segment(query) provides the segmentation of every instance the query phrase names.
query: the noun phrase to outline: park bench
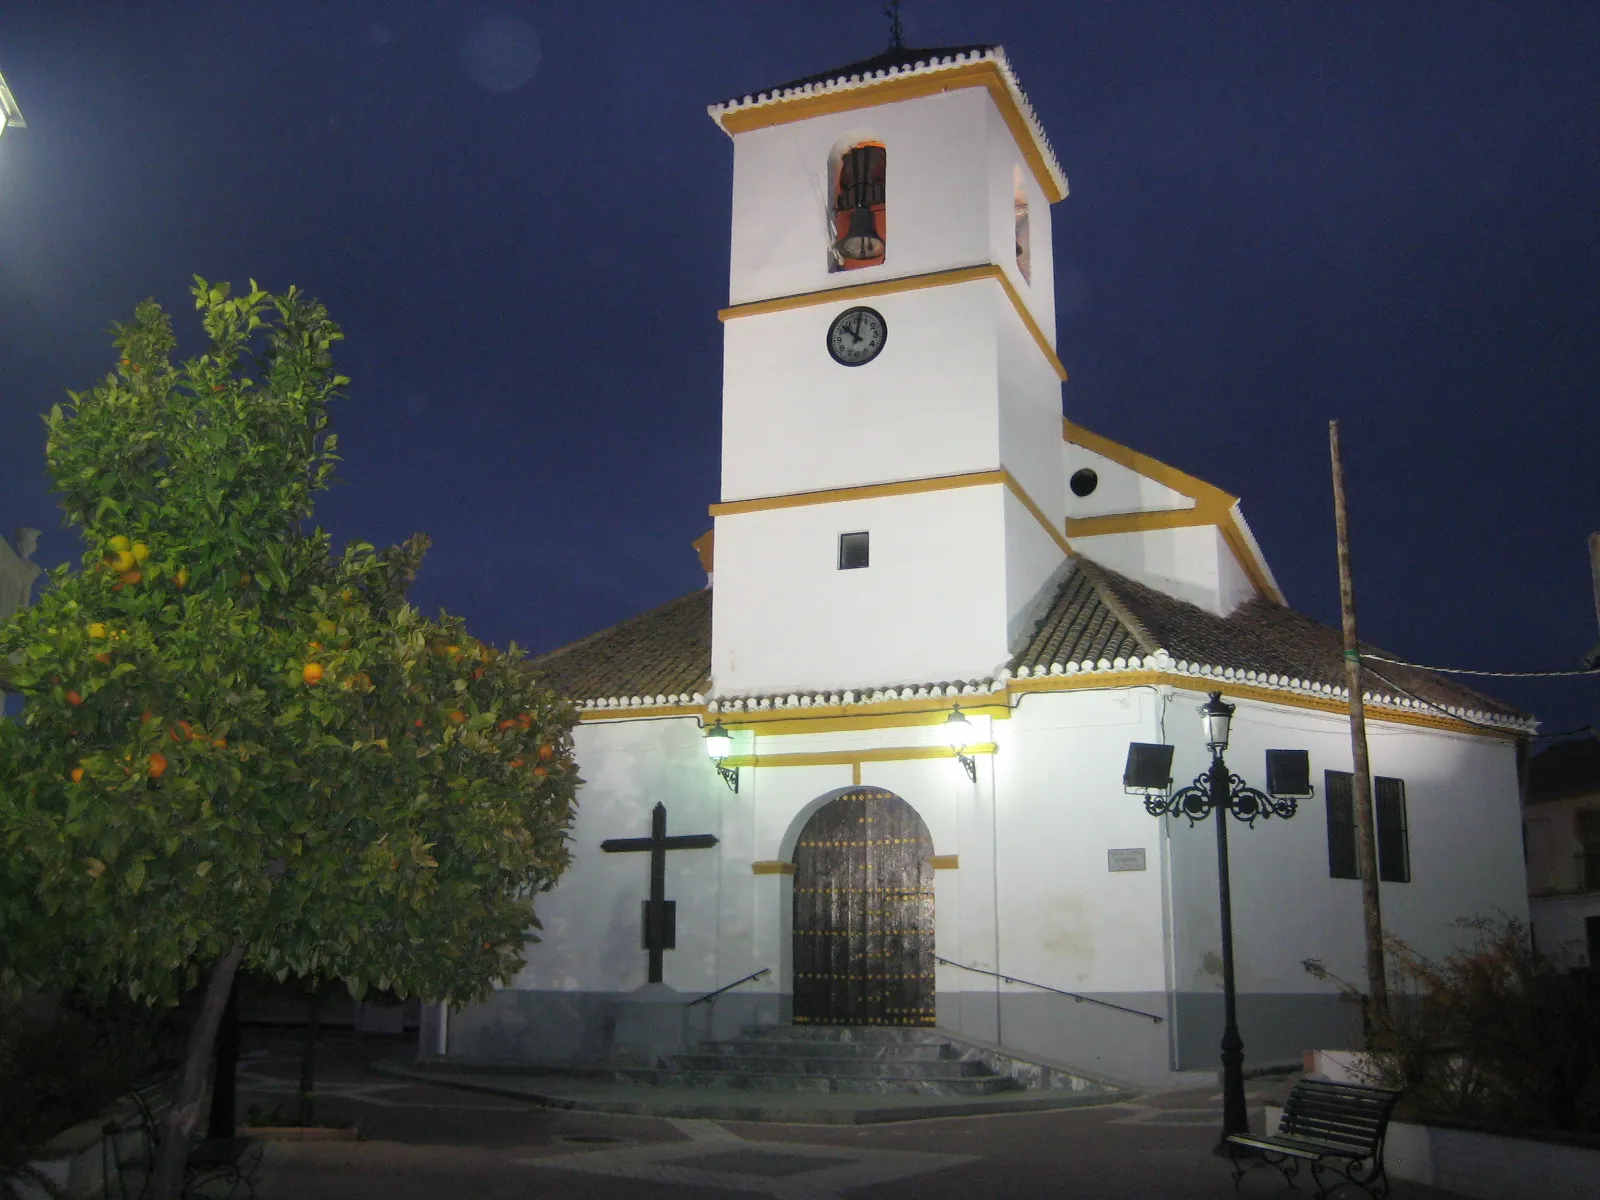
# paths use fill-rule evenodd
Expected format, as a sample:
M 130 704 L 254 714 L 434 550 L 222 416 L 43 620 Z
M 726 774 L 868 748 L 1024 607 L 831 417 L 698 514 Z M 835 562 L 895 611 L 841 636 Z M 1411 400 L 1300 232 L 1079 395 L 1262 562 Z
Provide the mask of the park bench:
M 196 1137 L 191 1143 L 185 1169 L 183 1195 L 215 1197 L 226 1186 L 225 1200 L 230 1200 L 241 1187 L 254 1200 L 255 1179 L 264 1151 L 260 1143 L 247 1137 L 217 1138 Z M 144 1200 L 149 1194 L 156 1147 L 162 1131 L 158 1115 L 166 1109 L 165 1084 L 135 1088 L 129 1095 L 137 1111 L 137 1145 L 131 1152 L 123 1153 L 119 1138 L 109 1136 L 121 1200 Z M 109 1178 L 106 1185 L 106 1197 L 111 1196 Z
M 1301 1162 L 1309 1163 L 1319 1200 L 1334 1188 L 1352 1184 L 1371 1197 L 1387 1196 L 1389 1187 L 1383 1161 L 1383 1145 L 1391 1114 L 1401 1094 L 1394 1090 L 1308 1078 L 1297 1081 L 1286 1102 L 1278 1132 L 1260 1137 L 1238 1133 L 1225 1139 L 1233 1164 L 1235 1189 L 1248 1169 L 1265 1164 L 1277 1168 L 1292 1186 Z M 1323 1170 L 1336 1171 L 1341 1178 L 1324 1181 Z

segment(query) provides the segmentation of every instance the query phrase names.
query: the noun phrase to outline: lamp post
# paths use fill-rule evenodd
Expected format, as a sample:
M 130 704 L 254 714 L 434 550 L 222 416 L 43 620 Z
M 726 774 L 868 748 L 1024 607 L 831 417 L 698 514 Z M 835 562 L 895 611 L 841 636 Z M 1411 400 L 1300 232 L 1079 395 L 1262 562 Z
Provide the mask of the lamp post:
M 1206 771 L 1177 793 L 1170 793 L 1172 746 L 1131 743 L 1124 778 L 1125 791 L 1145 794 L 1144 807 L 1151 816 L 1186 817 L 1191 826 L 1215 813 L 1216 819 L 1224 1009 L 1224 1028 L 1221 1044 L 1223 1075 L 1223 1129 L 1218 1148 L 1221 1153 L 1229 1135 L 1249 1133 L 1243 1079 L 1243 1043 L 1237 1022 L 1230 879 L 1226 813 L 1253 827 L 1256 820 L 1277 816 L 1291 819 L 1297 811 L 1296 797 L 1310 796 L 1308 754 L 1297 750 L 1267 750 L 1269 793 L 1248 786 L 1243 778 L 1230 772 L 1223 755 L 1228 747 L 1234 706 L 1224 701 L 1220 692 L 1212 692 L 1200 711 L 1211 762 Z

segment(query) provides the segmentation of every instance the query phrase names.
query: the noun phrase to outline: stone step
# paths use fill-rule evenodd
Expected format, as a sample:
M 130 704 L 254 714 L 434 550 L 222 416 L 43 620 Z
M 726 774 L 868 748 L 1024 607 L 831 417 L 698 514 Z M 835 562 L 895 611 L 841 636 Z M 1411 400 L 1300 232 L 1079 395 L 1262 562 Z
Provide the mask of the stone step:
M 948 1079 L 930 1079 L 899 1075 L 883 1075 L 860 1078 L 836 1075 L 756 1074 L 736 1071 L 636 1069 L 619 1069 L 613 1074 L 616 1082 L 646 1083 L 659 1088 L 712 1089 L 752 1092 L 789 1092 L 920 1095 L 931 1096 L 982 1096 L 1020 1090 L 1013 1079 L 993 1075 Z
M 748 1026 L 741 1029 L 740 1040 L 783 1040 L 805 1042 L 884 1044 L 889 1043 L 937 1043 L 945 1040 L 932 1026 L 856 1026 L 795 1025 L 791 1026 Z
M 913 1060 L 853 1059 L 836 1057 L 766 1056 L 738 1052 L 717 1054 L 695 1053 L 672 1055 L 667 1060 L 669 1068 L 690 1071 L 734 1072 L 759 1076 L 825 1075 L 846 1078 L 876 1078 L 895 1077 L 921 1079 L 958 1079 L 995 1075 L 980 1063 L 951 1060 Z
M 956 1059 L 958 1054 L 949 1042 L 834 1042 L 798 1039 L 752 1038 L 702 1042 L 697 1053 L 748 1055 L 772 1057 L 790 1056 L 832 1061 L 943 1061 Z

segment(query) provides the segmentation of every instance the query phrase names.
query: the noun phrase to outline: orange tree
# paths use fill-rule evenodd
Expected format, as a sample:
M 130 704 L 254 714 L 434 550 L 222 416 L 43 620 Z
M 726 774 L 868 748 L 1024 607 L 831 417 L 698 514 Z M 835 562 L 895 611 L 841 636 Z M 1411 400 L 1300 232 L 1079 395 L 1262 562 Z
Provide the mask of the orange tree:
M 425 619 L 403 599 L 428 542 L 421 535 L 388 551 L 357 543 L 334 555 L 326 534 L 305 524 L 337 461 L 327 410 L 348 380 L 334 373 L 329 347 L 342 336 L 323 307 L 296 291 L 239 295 L 197 279 L 194 291 L 209 349 L 177 365 L 170 318 L 151 300 L 114 330 L 118 369 L 47 416 L 47 458 L 66 516 L 86 537 L 82 571 L 56 570 L 35 605 L 0 625 L 0 669 L 26 700 L 20 721 L 0 723 L 0 968 L 11 983 L 91 985 L 163 1004 L 204 983 L 158 1165 L 157 1197 L 176 1198 L 221 1008 L 241 963 L 273 974 L 342 979 L 357 997 L 370 987 L 464 1003 L 514 975 L 535 922 L 531 900 L 564 870 L 575 786 L 570 708 L 531 680 L 514 649 L 503 655 L 470 637 L 456 618 Z

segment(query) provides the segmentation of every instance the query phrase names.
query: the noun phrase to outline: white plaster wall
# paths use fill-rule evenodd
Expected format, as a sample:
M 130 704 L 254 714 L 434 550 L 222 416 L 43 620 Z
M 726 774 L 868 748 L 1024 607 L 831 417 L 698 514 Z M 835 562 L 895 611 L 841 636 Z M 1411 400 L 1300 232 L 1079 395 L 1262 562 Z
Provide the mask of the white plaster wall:
M 991 103 L 986 113 L 989 162 L 987 177 L 989 196 L 991 261 L 1002 266 L 1051 345 L 1056 345 L 1056 323 L 1053 266 L 1053 239 L 1050 207 L 998 109 Z M 1023 276 L 1016 263 L 1015 244 L 1014 184 L 1018 167 L 1029 204 L 1031 282 Z
M 712 671 L 714 692 L 725 695 L 979 678 L 995 670 L 1007 656 L 1004 486 L 996 484 L 935 492 L 783 508 L 716 518 L 717 580 L 713 620 Z M 859 529 L 870 532 L 870 567 L 851 570 L 837 569 L 838 535 Z
M 1066 516 L 1074 518 L 1152 511 L 1194 508 L 1194 499 L 1114 461 L 1063 439 L 1061 446 L 1063 493 Z M 1072 494 L 1068 485 L 1073 474 L 1084 467 L 1094 470 L 1098 477 L 1097 487 L 1089 496 L 1080 498 Z
M 1065 568 L 1066 556 L 1049 533 L 1010 490 L 1006 489 L 1004 496 L 1006 593 L 1006 644 L 1009 652 L 1014 652 L 1032 635 L 1038 620 L 1055 596 Z
M 664 955 L 664 982 L 685 991 L 706 990 L 742 973 L 719 969 L 719 942 L 749 938 L 748 898 L 750 875 L 746 857 L 748 811 L 740 808 L 707 761 L 698 720 L 689 718 L 655 721 L 585 722 L 574 730 L 575 757 L 583 778 L 571 838 L 572 865 L 552 891 L 535 898 L 541 941 L 527 947 L 527 964 L 511 986 L 526 990 L 625 992 L 645 983 L 647 958 L 640 946 L 640 904 L 649 894 L 649 853 L 604 853 L 598 847 L 607 838 L 650 836 L 650 811 L 658 800 L 668 808 L 668 835 L 713 833 L 724 841 L 711 849 L 671 851 L 666 856 L 666 898 L 677 902 L 677 949 Z
M 1059 449 L 1061 422 L 1061 384 L 1049 363 L 1009 304 L 997 314 L 999 421 L 999 458 L 1059 531 L 1066 515 L 1062 500 L 1066 492 Z
M 1147 585 L 1220 615 L 1226 615 L 1239 601 L 1237 582 L 1242 575 L 1214 525 L 1197 526 L 1071 538 L 1073 547 L 1092 560 Z
M 731 500 L 991 469 L 1000 465 L 997 412 L 997 321 L 1010 306 L 995 281 L 976 282 L 876 297 L 870 302 L 884 317 L 889 331 L 882 353 L 867 365 L 847 368 L 833 361 L 825 345 L 828 326 L 850 303 L 826 304 L 730 320 L 725 326 L 722 475 L 722 499 Z
M 1301 959 L 1318 957 L 1332 973 L 1359 984 L 1365 976 L 1360 882 L 1328 877 L 1324 771 L 1352 769 L 1347 717 L 1239 700 L 1227 762 L 1253 786 L 1264 787 L 1267 748 L 1308 749 L 1316 795 L 1291 820 L 1267 819 L 1252 828 L 1231 820 L 1229 830 L 1237 979 L 1241 992 L 1314 993 L 1332 990 L 1303 971 Z M 1434 960 L 1471 941 L 1469 932 L 1452 926 L 1457 919 L 1504 914 L 1527 920 L 1514 749 L 1509 741 L 1368 720 L 1372 773 L 1405 780 L 1412 882 L 1380 884 L 1385 928 Z M 1214 825 L 1208 821 L 1190 830 L 1182 820 L 1169 823 L 1173 842 L 1176 981 L 1179 990 L 1220 991 L 1219 929 Z M 1207 767 L 1197 710 L 1204 697 L 1197 692 L 1173 692 L 1165 718 L 1167 741 L 1176 746 L 1175 787 L 1187 784 Z
M 1600 966 L 1600 962 L 1592 961 L 1589 955 L 1586 922 L 1592 918 L 1600 918 L 1600 892 L 1567 896 L 1534 897 L 1529 900 L 1530 920 L 1537 947 L 1541 953 L 1564 958 L 1570 966 Z
M 999 933 L 1002 970 L 1022 978 L 1076 992 L 1165 992 L 1166 972 L 1162 916 L 1161 827 L 1145 813 L 1139 798 L 1123 794 L 1121 780 L 1129 742 L 1155 740 L 1154 693 L 1149 688 L 1034 694 L 1023 699 L 1011 720 L 996 725 L 1002 747 L 994 762 L 998 793 L 996 872 L 1002 916 Z M 1145 848 L 1147 869 L 1141 872 L 1109 872 L 1108 850 Z
M 1527 805 L 1523 815 L 1527 845 L 1527 866 L 1530 892 L 1569 892 L 1581 888 L 1583 875 L 1579 857 L 1584 851 L 1578 836 L 1577 815 L 1580 811 L 1600 810 L 1600 796 L 1584 796 Z
M 734 190 L 729 293 L 732 304 L 937 271 L 1015 258 L 1007 242 L 1004 259 L 993 257 L 998 196 L 992 176 L 1004 168 L 1004 208 L 1010 210 L 1011 162 L 1021 160 L 1015 144 L 985 89 L 966 89 L 749 131 L 734 137 Z M 843 271 L 829 271 L 830 156 L 839 148 L 867 139 L 880 140 L 886 147 L 887 254 L 882 265 Z M 1035 229 L 1035 258 L 1049 262 L 1049 205 L 1029 210 Z M 1046 335 L 1054 337 L 1053 301 L 1047 289 L 1029 300 Z

